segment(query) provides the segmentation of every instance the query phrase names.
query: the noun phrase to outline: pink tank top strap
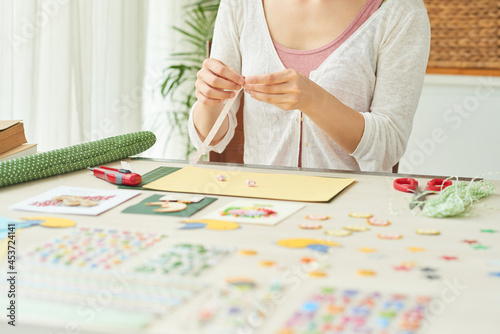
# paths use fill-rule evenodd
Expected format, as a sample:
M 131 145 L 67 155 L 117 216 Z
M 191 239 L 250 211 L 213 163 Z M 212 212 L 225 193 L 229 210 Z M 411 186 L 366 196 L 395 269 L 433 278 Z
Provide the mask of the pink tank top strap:
M 385 0 L 369 0 L 358 13 L 348 26 L 344 30 L 341 34 L 328 44 L 316 49 L 308 50 L 296 50 L 287 48 L 273 41 L 276 50 L 285 68 L 294 69 L 309 77 L 310 73 L 316 69 L 358 29 L 373 15 Z
M 310 73 L 316 69 L 358 29 L 375 13 L 386 0 L 368 0 L 367 2 L 341 34 L 325 46 L 316 49 L 308 50 L 298 50 L 290 49 L 280 45 L 274 41 L 273 42 L 275 49 L 285 68 L 294 69 L 309 77 Z M 302 168 L 302 122 L 301 124 L 301 129 L 300 138 L 298 166 Z

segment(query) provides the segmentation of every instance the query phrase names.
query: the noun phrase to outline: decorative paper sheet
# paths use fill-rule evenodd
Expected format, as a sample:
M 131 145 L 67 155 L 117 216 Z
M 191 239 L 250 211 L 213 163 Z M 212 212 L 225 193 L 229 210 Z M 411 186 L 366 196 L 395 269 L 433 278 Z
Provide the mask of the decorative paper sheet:
M 256 173 L 237 171 L 228 171 L 198 168 L 194 167 L 186 167 L 180 170 L 159 179 L 144 186 L 146 188 L 162 191 L 181 192 L 218 195 L 270 199 L 310 202 L 327 202 L 355 181 L 354 179 L 320 177 L 299 175 Z M 216 179 L 219 174 L 225 176 L 226 180 L 221 182 Z M 255 186 L 250 188 L 247 184 L 247 180 L 255 181 Z
M 304 205 L 295 203 L 254 200 L 236 200 L 217 210 L 205 216 L 203 218 L 231 221 L 240 223 L 244 223 L 264 225 L 275 225 L 304 207 Z
M 25 200 L 15 204 L 10 207 L 11 210 L 30 211 L 46 213 L 72 214 L 79 215 L 98 215 L 140 194 L 140 191 L 120 190 L 103 190 L 79 188 L 74 187 L 60 186 L 42 194 Z M 73 204 L 71 205 L 65 205 L 63 201 L 57 199 L 62 198 L 70 198 L 66 204 Z M 81 203 L 77 205 L 78 200 Z
M 158 202 L 163 195 L 152 195 L 139 203 L 135 205 L 129 207 L 123 210 L 122 213 L 139 214 L 146 214 L 162 216 L 190 217 L 195 213 L 202 209 L 216 200 L 216 198 L 205 197 L 205 198 L 197 203 L 188 204 L 186 209 L 178 212 L 155 212 L 154 210 L 160 207 L 156 206 L 149 206 L 145 203 L 154 202 Z

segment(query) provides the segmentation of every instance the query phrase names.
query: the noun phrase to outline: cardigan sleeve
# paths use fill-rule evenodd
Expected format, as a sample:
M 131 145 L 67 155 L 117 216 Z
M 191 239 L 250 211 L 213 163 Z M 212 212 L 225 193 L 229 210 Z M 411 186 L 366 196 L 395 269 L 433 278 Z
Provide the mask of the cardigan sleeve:
M 419 9 L 408 13 L 400 18 L 396 18 L 391 30 L 386 32 L 379 48 L 376 73 L 376 80 L 373 98 L 369 112 L 363 113 L 365 124 L 363 136 L 355 151 L 351 155 L 356 159 L 362 171 L 390 171 L 404 154 L 411 131 L 414 117 L 421 94 L 430 48 L 430 26 L 426 9 Z
M 242 15 L 240 5 L 232 0 L 221 0 L 216 20 L 212 42 L 212 47 L 210 57 L 219 60 L 239 73 L 241 73 L 240 33 L 242 21 Z M 229 126 L 227 133 L 217 145 L 210 145 L 207 150 L 222 153 L 233 137 L 237 125 L 236 112 L 238 111 L 242 94 L 240 94 L 235 101 L 228 114 Z M 193 116 L 193 111 L 197 101 L 190 112 L 188 123 L 188 131 L 191 142 L 197 150 L 201 146 L 202 142 L 194 125 Z

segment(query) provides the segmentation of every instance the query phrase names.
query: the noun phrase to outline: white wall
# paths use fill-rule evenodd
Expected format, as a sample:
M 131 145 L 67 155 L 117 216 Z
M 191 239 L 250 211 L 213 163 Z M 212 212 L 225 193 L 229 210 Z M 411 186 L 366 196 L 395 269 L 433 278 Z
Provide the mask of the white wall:
M 500 179 L 500 78 L 496 77 L 487 77 L 440 75 L 427 75 L 419 107 L 417 111 L 413 130 L 406 153 L 400 162 L 399 173 L 407 173 L 450 176 L 476 176 L 490 172 L 499 172 L 487 177 L 493 179 Z

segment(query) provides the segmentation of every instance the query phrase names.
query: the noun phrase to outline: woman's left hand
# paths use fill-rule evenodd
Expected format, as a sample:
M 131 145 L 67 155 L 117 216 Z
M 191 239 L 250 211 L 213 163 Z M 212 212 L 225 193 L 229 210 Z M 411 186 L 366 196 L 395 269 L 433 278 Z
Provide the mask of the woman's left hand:
M 319 86 L 298 71 L 291 69 L 287 69 L 282 71 L 268 74 L 250 76 L 246 78 L 245 91 L 253 98 L 273 105 L 284 110 L 292 110 L 297 109 L 303 111 L 310 107 L 316 96 L 320 93 Z

